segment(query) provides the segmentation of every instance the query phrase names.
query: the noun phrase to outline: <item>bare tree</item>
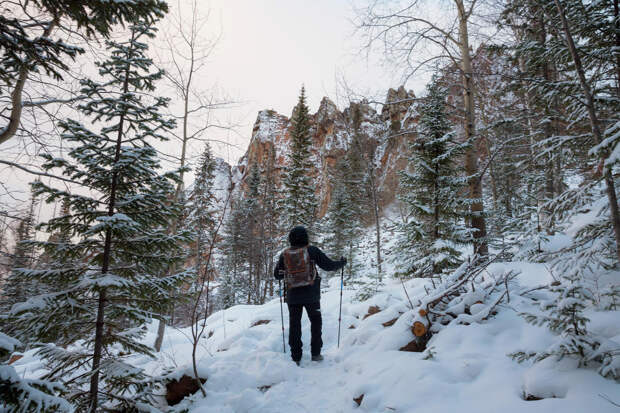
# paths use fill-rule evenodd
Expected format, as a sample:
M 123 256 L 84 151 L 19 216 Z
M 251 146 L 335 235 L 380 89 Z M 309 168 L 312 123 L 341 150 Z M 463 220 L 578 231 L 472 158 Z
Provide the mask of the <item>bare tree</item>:
M 406 79 L 433 62 L 450 63 L 459 71 L 462 84 L 463 94 L 462 110 L 465 140 L 472 143 L 465 155 L 465 169 L 468 181 L 469 196 L 471 200 L 471 225 L 475 230 L 474 252 L 484 255 L 488 253 L 486 224 L 482 199 L 482 177 L 479 172 L 478 161 L 479 156 L 476 132 L 475 103 L 476 92 L 473 77 L 469 27 L 477 7 L 482 3 L 477 0 L 452 0 L 440 3 L 429 0 L 407 0 L 403 6 L 401 2 L 396 2 L 396 6 L 385 0 L 375 0 L 364 10 L 360 12 L 361 18 L 358 26 L 365 34 L 367 38 L 366 49 L 371 50 L 377 42 L 382 45 L 387 57 L 406 67 Z M 436 11 L 441 8 L 441 20 L 430 11 Z
M 98 36 L 108 37 L 114 26 L 142 18 L 149 20 L 159 17 L 167 10 L 166 6 L 150 0 L 141 0 L 129 2 L 116 2 L 98 1 L 70 3 L 59 0 L 6 0 L 1 3 L 0 31 L 0 92 L 0 145 L 17 135 L 26 108 L 37 108 L 44 112 L 47 105 L 72 102 L 76 96 L 50 96 L 38 97 L 31 93 L 32 89 L 28 83 L 35 83 L 47 89 L 56 87 L 59 81 L 63 81 L 70 69 L 67 64 L 85 51 L 80 43 L 96 40 Z M 29 128 L 22 128 L 27 133 Z
M 163 32 L 164 55 L 159 57 L 160 64 L 165 70 L 165 76 L 181 104 L 178 112 L 171 114 L 181 126 L 174 133 L 175 138 L 181 145 L 181 154 L 175 159 L 180 169 L 180 179 L 175 192 L 174 201 L 179 202 L 184 188 L 185 174 L 189 159 L 188 154 L 192 141 L 206 141 L 205 134 L 209 128 L 220 128 L 231 129 L 230 125 L 221 125 L 211 120 L 213 110 L 229 107 L 233 102 L 217 98 L 213 90 L 206 90 L 199 81 L 220 38 L 220 35 L 209 37 L 207 31 L 210 20 L 210 9 L 202 10 L 197 0 L 184 1 L 178 0 L 176 9 L 170 14 L 171 27 Z M 160 319 L 154 348 L 160 352 L 165 330 L 165 321 Z M 171 223 L 170 231 L 173 235 L 178 232 L 179 220 Z

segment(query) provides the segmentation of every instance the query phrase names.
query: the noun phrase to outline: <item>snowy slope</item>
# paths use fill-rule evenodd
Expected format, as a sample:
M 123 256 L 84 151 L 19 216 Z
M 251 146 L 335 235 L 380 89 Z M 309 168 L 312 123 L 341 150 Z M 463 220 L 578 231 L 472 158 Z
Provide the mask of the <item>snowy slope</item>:
M 191 412 L 432 412 L 524 412 L 614 412 L 618 409 L 598 395 L 619 399 L 620 385 L 599 376 L 594 370 L 577 369 L 575 363 L 567 359 L 560 363 L 543 363 L 533 368 L 515 363 L 505 354 L 522 348 L 539 347 L 551 343 L 553 338 L 546 329 L 529 326 L 514 311 L 517 306 L 522 310 L 529 305 L 526 299 L 514 297 L 510 305 L 502 307 L 498 316 L 483 324 L 451 327 L 434 336 L 429 343 L 434 357 L 423 360 L 425 354 L 397 351 L 412 338 L 406 318 L 408 304 L 400 282 L 389 281 L 382 292 L 365 302 L 352 302 L 354 291 L 345 289 L 343 301 L 342 343 L 337 349 L 339 279 L 333 278 L 322 297 L 324 354 L 326 359 L 322 364 L 309 361 L 309 325 L 304 315 L 304 356 L 301 367 L 296 367 L 282 350 L 279 300 L 274 300 L 262 306 L 237 306 L 212 315 L 208 320 L 207 330 L 214 333 L 200 345 L 200 370 L 208 379 L 205 385 L 208 396 L 204 400 L 198 394 L 178 407 L 189 407 Z M 148 364 L 153 373 L 160 370 L 162 364 L 181 366 L 177 372 L 189 371 L 191 348 L 186 337 L 188 331 L 171 331 L 166 338 L 161 359 Z M 524 270 L 518 285 L 512 287 L 513 291 L 548 281 L 543 264 L 497 264 Z M 620 312 L 605 314 L 607 320 L 599 320 L 610 336 L 620 340 Z M 425 293 L 421 280 L 412 280 L 405 284 L 412 299 Z M 378 305 L 383 311 L 363 319 L 370 305 Z M 522 397 L 524 393 L 548 399 L 526 402 Z M 405 312 L 392 327 L 383 327 L 383 323 L 396 317 Z M 352 399 L 361 395 L 365 396 L 359 408 Z M 271 320 L 266 324 L 251 327 L 258 320 Z M 288 321 L 285 307 L 285 326 Z
M 527 324 L 517 313 L 538 311 L 533 301 L 516 294 L 553 281 L 545 264 L 525 262 L 494 263 L 486 270 L 493 275 L 516 269 L 520 274 L 510 286 L 511 302 L 499 305 L 496 317 L 480 324 L 448 326 L 432 337 L 424 354 L 397 350 L 412 340 L 412 312 L 400 281 L 388 279 L 375 295 L 363 303 L 357 300 L 359 285 L 346 285 L 343 296 L 341 346 L 337 347 L 340 277 L 325 279 L 322 297 L 324 362 L 316 363 L 309 360 L 309 322 L 304 314 L 303 321 L 304 358 L 299 368 L 290 359 L 288 344 L 283 354 L 279 299 L 259 306 L 240 305 L 215 313 L 207 319 L 206 334 L 198 348 L 200 374 L 205 378 L 206 400 L 198 392 L 170 411 L 239 413 L 246 412 L 489 412 L 618 412 L 606 398 L 620 404 L 620 384 L 597 375 L 595 366 L 578 369 L 575 361 L 567 358 L 558 363 L 550 359 L 536 365 L 515 363 L 506 354 L 519 350 L 541 350 L 553 343 L 554 337 L 547 329 Z M 191 373 L 191 334 L 189 329 L 176 330 L 168 327 L 159 359 L 137 358 L 133 362 L 155 376 L 172 367 L 175 377 Z M 591 331 L 620 344 L 620 311 L 589 314 Z M 42 363 L 30 353 L 14 365 L 18 373 L 36 378 L 44 372 Z M 404 283 L 413 304 L 425 297 L 429 281 L 414 279 Z M 368 246 L 364 250 L 365 275 L 374 272 L 369 266 L 374 251 Z M 154 322 L 144 343 L 153 343 L 157 327 Z M 364 319 L 370 306 L 378 306 L 381 311 Z M 288 311 L 284 306 L 284 323 L 288 334 Z M 544 292 L 536 292 L 528 297 L 544 299 Z M 543 400 L 525 401 L 524 395 L 534 396 Z M 352 400 L 364 394 L 360 407 Z M 383 323 L 396 319 L 392 326 L 384 327 Z M 161 410 L 170 410 L 162 399 Z M 386 263 L 385 273 L 391 273 L 390 265 Z M 260 320 L 269 323 L 252 326 Z

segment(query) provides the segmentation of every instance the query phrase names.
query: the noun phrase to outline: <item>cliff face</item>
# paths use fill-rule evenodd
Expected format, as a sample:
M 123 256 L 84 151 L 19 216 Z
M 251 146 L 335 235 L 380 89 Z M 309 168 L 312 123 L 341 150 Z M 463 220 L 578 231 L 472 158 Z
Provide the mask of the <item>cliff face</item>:
M 360 103 L 362 142 L 362 150 L 368 158 L 373 160 L 377 166 L 377 180 L 382 208 L 395 200 L 398 184 L 398 172 L 406 167 L 407 159 L 407 141 L 413 137 L 403 130 L 415 130 L 417 115 L 413 101 L 413 93 L 402 88 L 395 90 L 390 88 L 386 97 L 386 102 L 380 114 L 366 102 Z M 316 193 L 320 206 L 320 216 L 325 216 L 331 197 L 332 188 L 330 177 L 337 161 L 349 150 L 354 150 L 352 136 L 352 107 L 348 107 L 341 111 L 329 98 L 323 98 L 316 113 L 311 116 L 312 153 L 314 168 L 311 173 L 316 183 Z M 281 174 L 288 161 L 291 123 L 290 118 L 270 110 L 264 110 L 258 113 L 247 152 L 233 169 L 233 175 L 243 188 L 251 167 L 256 164 L 264 173 L 272 174 L 273 179 L 279 183 Z

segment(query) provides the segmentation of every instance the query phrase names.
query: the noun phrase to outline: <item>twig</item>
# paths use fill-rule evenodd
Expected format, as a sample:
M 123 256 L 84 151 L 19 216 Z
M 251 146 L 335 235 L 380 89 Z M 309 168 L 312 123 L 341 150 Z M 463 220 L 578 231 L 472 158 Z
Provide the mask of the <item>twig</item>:
M 402 278 L 400 278 L 401 283 L 404 291 L 411 307 L 411 311 L 412 309 L 413 311 L 414 307 L 409 296 L 405 286 Z
M 613 401 L 607 395 L 603 394 L 599 394 L 599 398 L 600 397 L 607 401 L 614 406 L 619 407 L 620 409 L 620 404 Z

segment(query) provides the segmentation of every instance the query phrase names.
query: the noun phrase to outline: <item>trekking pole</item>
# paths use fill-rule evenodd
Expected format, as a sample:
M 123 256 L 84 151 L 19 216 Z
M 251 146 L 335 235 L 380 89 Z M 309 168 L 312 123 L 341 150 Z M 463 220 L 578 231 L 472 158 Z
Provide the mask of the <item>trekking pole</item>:
M 339 320 L 338 331 L 338 349 L 339 347 L 340 341 L 341 321 L 342 302 L 343 288 L 343 286 L 344 266 L 343 265 L 341 272 L 341 281 L 340 298 L 339 313 L 339 317 L 338 322 Z
M 285 335 L 284 331 L 283 312 L 282 295 L 282 291 L 281 280 L 277 280 L 279 281 L 279 289 L 280 303 L 281 313 L 282 329 L 283 349 L 284 354 L 285 352 Z

